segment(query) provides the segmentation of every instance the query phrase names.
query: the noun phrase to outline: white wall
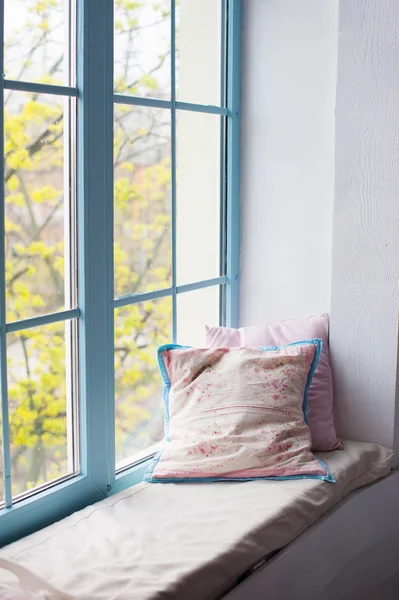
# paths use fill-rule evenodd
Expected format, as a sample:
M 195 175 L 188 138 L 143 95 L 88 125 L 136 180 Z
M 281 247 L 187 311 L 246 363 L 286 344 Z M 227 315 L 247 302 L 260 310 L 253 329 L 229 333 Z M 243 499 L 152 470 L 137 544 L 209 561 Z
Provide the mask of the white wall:
M 398 360 L 399 252 L 399 0 L 340 0 L 338 21 L 338 2 L 313 0 L 244 0 L 242 165 L 242 210 L 241 321 L 243 325 L 331 310 L 331 350 L 335 379 L 336 421 L 340 435 L 394 446 L 399 458 L 399 387 L 397 383 Z
M 359 439 L 373 440 L 391 446 L 393 441 L 396 376 L 399 254 L 399 0 L 341 0 L 340 7 L 336 120 L 336 162 L 331 323 L 331 342 L 339 429 L 343 433 Z
M 241 325 L 248 325 L 275 319 L 322 313 L 330 310 L 333 190 L 334 186 L 334 119 L 337 48 L 338 0 L 244 0 L 243 31 L 242 142 L 242 200 Z

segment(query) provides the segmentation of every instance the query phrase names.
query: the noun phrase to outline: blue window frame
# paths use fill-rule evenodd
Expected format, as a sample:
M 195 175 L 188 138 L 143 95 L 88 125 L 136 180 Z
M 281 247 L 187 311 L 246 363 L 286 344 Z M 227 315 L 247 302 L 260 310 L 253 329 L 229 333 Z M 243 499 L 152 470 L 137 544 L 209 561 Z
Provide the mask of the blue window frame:
M 114 79 L 114 18 L 123 34 L 117 11 L 123 2 L 108 0 L 60 0 L 70 42 L 64 57 L 65 84 L 40 77 L 40 67 L 33 68 L 28 60 L 24 66 L 32 76 L 26 78 L 5 74 L 0 83 L 1 106 L 0 142 L 5 149 L 1 156 L 0 173 L 5 173 L 0 190 L 0 236 L 6 241 L 0 245 L 0 355 L 1 427 L 0 546 L 42 527 L 141 480 L 149 457 L 156 451 L 150 443 L 144 444 L 144 451 L 121 461 L 115 446 L 119 432 L 115 433 L 115 360 L 118 311 L 151 306 L 166 300 L 171 306 L 170 341 L 179 341 L 182 329 L 180 314 L 185 310 L 189 316 L 202 301 L 201 294 L 211 294 L 218 307 L 219 323 L 237 327 L 239 318 L 241 0 L 220 0 L 220 30 L 216 37 L 221 45 L 218 91 L 220 101 L 209 104 L 200 84 L 203 47 L 191 56 L 177 38 L 183 28 L 180 2 L 167 0 L 168 10 L 164 12 L 171 52 L 161 57 L 160 64 L 168 64 L 167 93 L 160 93 L 149 74 L 133 83 Z M 162 137 L 168 131 L 163 157 L 166 171 L 160 173 L 170 201 L 167 211 L 169 241 L 161 249 L 168 257 L 168 273 L 161 269 L 159 279 L 134 287 L 125 263 L 121 272 L 128 275 L 122 286 L 114 277 L 121 254 L 115 249 L 127 226 L 129 236 L 141 211 L 127 221 L 115 199 L 114 179 L 119 179 L 120 169 L 135 170 L 136 179 L 122 178 L 128 194 L 134 194 L 138 177 L 151 187 L 151 198 L 159 197 L 159 180 L 151 184 L 145 157 L 140 163 L 116 142 L 117 114 L 129 115 L 122 125 L 132 123 L 143 139 L 137 143 L 142 156 L 155 152 L 146 137 L 146 128 L 133 119 L 149 119 L 148 115 L 162 114 L 165 118 L 155 135 Z M 16 431 L 11 408 L 23 399 L 23 390 L 30 399 L 20 418 L 35 420 L 38 400 L 31 388 L 39 375 L 49 385 L 48 394 L 52 395 L 52 358 L 61 352 L 66 366 L 63 372 L 67 400 L 56 415 L 67 423 L 69 444 L 64 471 L 43 485 L 27 484 L 20 490 L 13 479 L 15 468 L 11 448 Z M 57 147 L 64 164 L 63 241 L 56 247 L 64 253 L 64 262 L 46 252 L 36 236 L 27 249 L 16 243 L 11 251 L 5 232 L 19 233 L 9 219 L 10 213 L 18 215 L 24 185 L 29 186 L 39 161 L 33 151 L 50 137 L 55 140 L 63 136 L 64 144 Z M 56 269 L 64 268 L 63 303 L 57 299 L 29 304 L 28 309 L 10 313 L 10 263 L 18 252 L 33 263 L 18 271 L 18 278 L 38 271 L 37 261 L 46 260 L 54 278 Z M 199 207 L 201 177 L 218 185 L 218 274 L 205 267 L 202 255 L 196 250 L 202 223 L 204 245 L 210 244 Z M 36 344 L 33 365 L 40 351 L 49 367 L 26 378 L 13 365 L 23 358 L 9 348 L 14 335 L 17 344 Z M 29 125 L 19 115 L 38 114 L 37 98 L 41 98 L 40 112 L 52 115 L 51 125 L 32 143 Z M 34 197 L 35 205 L 28 213 L 33 221 L 45 196 L 52 207 L 54 189 L 46 183 Z M 0 2 L 1 33 L 0 58 L 4 73 L 4 23 L 8 0 Z M 12 155 L 13 137 L 26 131 L 25 155 Z M 195 74 L 194 89 L 182 86 L 180 70 L 185 60 L 188 81 Z M 24 168 L 31 173 L 14 182 L 17 161 L 29 160 Z M 191 165 L 207 156 L 208 162 L 196 181 Z M 125 247 L 122 258 L 137 253 L 138 244 Z M 59 159 L 43 153 L 43 166 Z M 218 165 L 214 178 L 206 168 L 214 163 Z M 146 205 L 150 225 L 157 215 Z M 50 335 L 35 338 L 46 326 Z M 51 435 L 42 419 L 42 435 Z M 49 97 L 63 114 L 59 119 Z M 145 269 L 147 244 L 142 243 Z M 123 166 L 114 162 L 116 150 Z M 152 229 L 144 227 L 143 241 Z M 114 227 L 121 213 L 120 230 Z M 200 216 L 193 218 L 189 226 L 190 212 Z M 197 94 L 204 103 L 194 103 Z M 26 445 L 35 446 L 35 436 Z M 151 43 L 143 46 L 152 53 Z M 215 215 L 213 200 L 209 205 Z

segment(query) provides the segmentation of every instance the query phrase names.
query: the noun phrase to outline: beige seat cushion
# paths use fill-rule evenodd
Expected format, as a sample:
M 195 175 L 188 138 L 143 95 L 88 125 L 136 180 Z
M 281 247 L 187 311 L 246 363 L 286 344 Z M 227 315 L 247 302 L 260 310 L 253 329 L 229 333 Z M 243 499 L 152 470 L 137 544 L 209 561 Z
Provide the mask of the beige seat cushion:
M 0 556 L 19 562 L 59 588 L 66 590 L 78 598 L 94 600 L 140 600 L 178 598 L 194 600 L 213 600 L 234 584 L 236 578 L 266 555 L 285 546 L 351 491 L 385 476 L 393 467 L 393 453 L 380 445 L 346 441 L 344 450 L 319 455 L 335 476 L 336 484 L 318 480 L 232 482 L 183 484 L 140 484 L 83 510 L 52 526 L 0 550 Z

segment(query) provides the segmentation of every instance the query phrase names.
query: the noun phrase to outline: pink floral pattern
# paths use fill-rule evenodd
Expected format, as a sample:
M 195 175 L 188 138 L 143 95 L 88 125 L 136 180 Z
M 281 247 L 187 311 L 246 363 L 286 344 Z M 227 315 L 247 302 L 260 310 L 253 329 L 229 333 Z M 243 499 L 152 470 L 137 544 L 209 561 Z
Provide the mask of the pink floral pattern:
M 170 386 L 168 394 L 167 436 L 168 441 L 146 478 L 150 481 L 208 478 L 215 479 L 240 479 L 266 477 L 314 476 L 331 479 L 326 468 L 311 454 L 309 430 L 304 420 L 303 409 L 304 391 L 316 350 L 316 343 L 306 343 L 273 350 L 263 350 L 255 348 L 219 348 L 215 349 L 167 348 L 160 351 L 160 361 Z

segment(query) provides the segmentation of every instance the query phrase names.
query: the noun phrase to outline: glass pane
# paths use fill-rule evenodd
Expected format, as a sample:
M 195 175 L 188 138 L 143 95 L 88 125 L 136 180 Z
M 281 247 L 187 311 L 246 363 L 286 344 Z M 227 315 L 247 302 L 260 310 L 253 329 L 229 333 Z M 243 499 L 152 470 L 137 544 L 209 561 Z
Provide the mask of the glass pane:
M 221 105 L 221 72 L 222 40 L 222 21 L 221 17 L 222 7 L 222 0 L 181 0 L 177 3 L 176 12 L 177 29 L 176 34 L 176 70 L 177 96 L 178 100 L 200 104 Z
M 6 95 L 5 114 L 5 209 L 7 321 L 17 320 L 59 310 L 70 304 L 64 300 L 65 289 L 64 260 L 64 222 L 65 218 L 64 183 L 64 155 L 63 98 L 43 95 L 12 92 Z
M 171 204 L 170 111 L 152 108 L 115 105 L 114 156 L 114 236 L 115 296 L 164 288 L 171 286 Z
M 7 355 L 11 446 L 12 490 L 14 496 L 32 489 L 74 472 L 72 412 L 72 402 L 70 396 L 71 385 L 67 379 L 71 372 L 70 364 L 71 358 L 66 349 L 66 331 L 70 324 L 56 323 L 7 335 Z
M 143 0 L 139 2 L 128 2 L 124 0 L 115 0 L 114 31 L 114 65 L 115 91 L 119 93 L 166 99 L 170 100 L 170 0 Z
M 177 295 L 177 339 L 179 344 L 197 347 L 204 347 L 205 335 L 205 326 L 215 326 L 219 325 L 220 286 L 215 286 Z
M 67 75 L 67 61 L 68 51 L 66 45 L 69 35 L 66 30 L 68 23 L 68 2 L 64 0 L 5 0 L 4 17 L 4 34 L 5 44 L 4 49 L 5 77 L 13 80 L 31 81 L 55 84 L 68 84 Z
M 115 389 L 116 421 L 116 455 L 117 469 L 121 467 L 139 452 L 162 440 L 163 434 L 163 386 L 157 362 L 157 349 L 160 345 L 171 342 L 172 299 L 168 297 L 115 310 Z
M 220 196 L 221 192 L 220 181 L 220 142 L 221 120 L 219 116 L 192 112 L 178 111 L 177 116 L 177 231 L 177 280 L 179 285 L 216 277 L 220 275 L 220 215 L 221 207 Z

